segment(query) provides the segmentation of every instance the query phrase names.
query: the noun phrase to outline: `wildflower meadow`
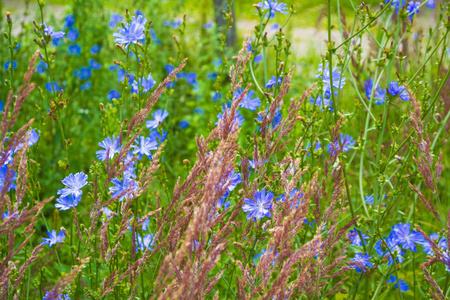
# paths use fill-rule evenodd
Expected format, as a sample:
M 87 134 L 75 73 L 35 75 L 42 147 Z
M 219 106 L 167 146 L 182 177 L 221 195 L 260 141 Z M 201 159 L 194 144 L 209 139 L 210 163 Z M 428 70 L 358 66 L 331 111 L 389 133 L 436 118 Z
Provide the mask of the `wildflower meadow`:
M 255 0 L 120 0 L 0 0 L 0 299 L 420 299 L 450 299 L 450 79 L 450 0 Z

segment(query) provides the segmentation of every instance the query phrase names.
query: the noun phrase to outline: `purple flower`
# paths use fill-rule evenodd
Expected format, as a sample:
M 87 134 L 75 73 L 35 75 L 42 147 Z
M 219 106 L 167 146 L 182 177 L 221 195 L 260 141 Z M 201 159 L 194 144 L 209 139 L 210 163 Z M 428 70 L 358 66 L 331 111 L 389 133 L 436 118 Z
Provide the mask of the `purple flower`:
M 70 195 L 61 197 L 56 200 L 57 202 L 58 203 L 54 205 L 57 209 L 58 207 L 60 211 L 67 210 L 72 209 L 70 208 L 76 207 L 81 200 L 81 197 L 79 196 L 77 197 L 71 194 Z
M 142 159 L 143 155 L 145 155 L 150 159 L 152 159 L 152 156 L 150 150 L 156 150 L 158 145 L 157 141 L 149 138 L 146 138 L 141 136 L 138 138 L 140 139 L 135 141 L 136 145 L 133 144 L 131 147 L 134 149 L 132 153 L 134 155 L 138 154 L 138 160 Z
M 57 243 L 63 243 L 63 240 L 65 237 L 64 233 L 61 229 L 60 231 L 58 235 L 57 235 L 55 230 L 52 230 L 52 232 L 48 231 L 47 233 L 49 237 L 50 238 L 41 238 L 45 241 L 41 244 L 48 245 L 49 245 L 50 248 Z
M 152 115 L 154 119 L 155 120 L 150 120 L 146 121 L 146 125 L 149 130 L 156 129 L 165 119 L 170 114 L 165 110 L 157 109 Z
M 257 97 L 253 98 L 254 94 L 255 96 L 255 91 L 249 91 L 244 97 L 242 101 L 239 105 L 241 107 L 247 108 L 251 111 L 255 111 L 257 107 L 261 106 L 261 100 Z M 243 92 L 243 91 L 242 87 L 239 90 L 234 93 L 234 98 L 235 100 L 239 98 Z
M 119 99 L 120 97 L 120 93 L 116 90 L 111 90 L 108 92 L 107 99 L 111 100 L 115 99 Z
M 213 24 L 214 25 L 213 21 L 211 21 L 207 23 L 202 26 L 206 29 L 208 29 L 212 28 Z
M 139 41 L 145 39 L 144 29 L 145 31 L 145 23 L 148 21 L 141 15 L 136 18 L 135 16 L 132 17 L 132 21 L 129 24 L 125 23 L 123 28 L 121 27 L 118 28 L 119 33 L 114 33 L 113 35 L 116 39 L 113 41 L 127 48 L 131 43 L 135 44 Z
M 282 77 L 279 77 L 277 80 L 276 76 L 272 75 L 270 80 L 267 82 L 266 87 L 268 89 L 269 89 L 277 85 L 281 85 L 282 81 Z
M 355 142 L 351 136 L 347 135 L 344 136 L 341 132 L 340 137 L 341 146 L 338 140 L 336 140 L 331 144 L 327 145 L 327 152 L 330 153 L 331 151 L 332 155 L 335 155 L 337 149 L 341 150 L 343 152 L 348 152 L 354 146 Z
M 270 191 L 266 192 L 264 188 L 260 191 L 256 191 L 254 195 L 254 199 L 245 198 L 244 201 L 245 204 L 242 207 L 244 212 L 248 212 L 246 218 L 248 221 L 251 217 L 256 222 L 257 219 L 261 219 L 265 216 L 270 218 L 271 215 L 269 210 L 273 208 L 271 203 L 273 199 L 273 193 Z
M 405 249 L 408 249 L 414 252 L 417 252 L 417 249 L 415 243 L 421 244 L 423 241 L 423 237 L 421 233 L 417 232 L 414 230 L 410 231 L 411 225 L 410 223 L 404 224 L 400 223 L 393 226 L 393 230 L 395 234 L 395 241 L 399 244 Z
M 279 3 L 278 4 L 278 0 L 266 0 L 257 4 L 263 10 L 267 10 L 269 11 L 266 17 L 268 17 L 270 11 L 270 19 L 275 17 L 275 13 L 278 12 L 286 15 L 288 12 L 284 10 L 288 9 L 286 4 L 281 2 Z
M 88 176 L 82 172 L 78 172 L 80 173 L 72 174 L 68 175 L 66 178 L 61 181 L 67 187 L 62 189 L 58 190 L 57 194 L 62 196 L 62 197 L 70 195 L 72 195 L 76 198 L 82 195 L 82 193 L 81 188 L 85 186 L 87 184 L 87 180 Z
M 397 285 L 397 280 L 395 276 L 391 275 L 390 274 L 390 279 L 386 282 L 389 283 L 395 283 L 395 288 L 399 288 L 398 285 L 399 283 L 400 287 L 400 291 L 404 292 L 409 291 L 409 287 L 408 284 L 401 279 L 398 279 L 398 283 Z
M 350 230 L 350 234 L 349 232 L 348 237 L 351 241 L 351 244 L 354 245 L 359 246 L 363 246 L 361 239 L 359 234 L 360 232 L 364 242 L 365 245 L 366 243 L 365 239 L 366 241 L 370 237 L 366 235 L 360 231 L 358 234 L 358 232 L 356 228 L 353 229 L 355 230 Z
M 96 152 L 96 155 L 99 160 L 104 161 L 107 159 L 107 152 L 109 151 L 108 155 L 109 159 L 112 159 L 116 153 L 119 154 L 122 147 L 119 145 L 120 141 L 119 137 L 115 138 L 114 134 L 111 140 L 111 137 L 107 137 L 106 139 L 99 143 L 97 144 L 101 147 L 105 149 L 104 150 L 100 150 Z
M 432 9 L 436 8 L 435 7 L 435 0 L 428 0 L 427 4 L 426 2 L 426 7 Z
M 355 268 L 357 272 L 357 273 L 366 272 L 366 268 L 370 268 L 373 267 L 373 263 L 370 262 L 371 257 L 367 254 L 363 255 L 362 253 L 356 253 L 355 257 L 350 259 L 350 261 L 358 263 L 358 265 L 349 265 L 349 267 Z
M 406 10 L 409 15 L 411 21 L 414 15 L 419 13 L 420 12 L 419 8 L 421 4 L 419 1 L 413 2 L 415 1 L 410 1 L 412 2 L 409 2 L 407 7 Z
M 53 37 L 51 38 L 59 39 L 64 38 L 64 34 L 66 34 L 62 31 L 55 32 L 52 26 L 47 26 L 47 25 L 44 21 L 44 34 Z

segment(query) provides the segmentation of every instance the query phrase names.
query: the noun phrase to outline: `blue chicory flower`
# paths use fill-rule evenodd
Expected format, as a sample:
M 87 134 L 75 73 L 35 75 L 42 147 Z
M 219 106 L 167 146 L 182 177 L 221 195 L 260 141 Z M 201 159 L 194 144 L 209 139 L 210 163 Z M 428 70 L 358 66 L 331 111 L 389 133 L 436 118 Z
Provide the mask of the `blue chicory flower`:
M 331 151 L 332 155 L 335 155 L 337 149 L 341 150 L 343 152 L 348 152 L 354 145 L 356 141 L 354 141 L 352 137 L 348 135 L 344 136 L 341 132 L 340 137 L 340 144 L 337 139 L 331 144 L 327 145 L 327 152 L 330 153 Z
M 325 96 L 322 101 L 322 95 L 318 95 L 317 99 L 315 99 L 312 97 L 311 96 L 309 100 L 311 104 L 312 102 L 312 105 L 315 105 L 319 107 L 322 112 L 324 108 L 328 108 L 331 112 L 332 111 L 335 109 L 332 107 L 333 101 Z
M 127 177 L 124 176 L 123 181 L 121 181 L 117 178 L 113 178 L 111 182 L 115 185 L 113 187 L 109 187 L 109 191 L 113 192 L 112 197 L 118 197 L 120 194 L 119 201 L 120 202 L 124 199 L 129 199 L 134 197 L 133 193 L 137 191 L 139 187 L 139 185 L 137 181 L 131 178 Z
M 79 35 L 79 32 L 74 28 L 70 28 L 70 29 L 67 34 L 67 39 L 68 39 L 73 42 L 75 42 L 77 39 Z
M 75 45 L 69 45 L 68 48 L 68 54 L 71 55 L 80 55 L 81 51 L 81 47 L 77 44 L 73 44 Z
M 59 92 L 64 89 L 63 88 L 59 86 L 58 85 L 54 80 L 53 84 L 53 88 L 51 82 L 47 82 L 45 86 L 48 91 L 51 92 Z
M 146 138 L 142 136 L 141 136 L 134 142 L 137 143 L 131 146 L 134 150 L 132 151 L 133 155 L 139 154 L 138 155 L 138 160 L 142 159 L 143 155 L 147 155 L 148 159 L 152 159 L 151 150 L 156 150 L 158 145 L 158 142 L 154 139 Z
M 157 109 L 152 115 L 154 119 L 155 120 L 147 120 L 146 123 L 147 128 L 150 130 L 156 129 L 167 117 L 169 114 L 167 110 L 165 110 Z
M 399 85 L 396 81 L 392 81 L 389 85 L 388 92 L 389 93 L 393 96 L 395 97 L 395 96 L 399 95 L 399 98 L 404 101 L 409 101 L 409 95 L 407 91 L 404 87 L 403 85 Z
M 101 64 L 99 63 L 95 60 L 94 59 L 90 59 L 89 62 L 90 67 L 95 70 L 97 70 L 101 68 Z
M 257 107 L 261 106 L 261 102 L 258 97 L 254 97 L 255 93 L 256 92 L 251 90 L 242 98 L 244 99 L 240 102 L 239 106 L 242 107 L 249 109 L 251 111 L 255 111 Z M 236 100 L 240 97 L 244 90 L 241 87 L 239 90 L 234 93 L 234 100 Z
M 221 99 L 222 97 L 222 93 L 216 92 L 214 92 L 212 97 L 213 101 L 217 101 Z
M 144 251 L 145 251 L 148 247 L 149 251 L 153 251 L 153 246 L 157 245 L 156 244 L 156 242 L 154 239 L 154 235 L 152 234 L 147 234 L 142 238 L 140 234 L 136 234 L 137 238 L 137 245 L 139 250 Z
M 48 231 L 47 233 L 49 237 L 50 238 L 41 238 L 45 241 L 41 243 L 44 245 L 49 245 L 50 248 L 57 243 L 63 243 L 63 239 L 65 238 L 65 235 L 63 231 L 61 230 L 57 235 L 55 230 L 52 230 L 52 232 Z
M 287 15 L 289 11 L 285 11 L 288 9 L 286 4 L 281 2 L 279 3 L 278 4 L 278 0 L 265 0 L 265 1 L 258 3 L 258 5 L 262 10 L 266 10 L 269 11 L 266 16 L 270 18 L 271 19 L 275 17 L 275 13 L 278 12 Z
M 135 78 L 132 84 L 132 87 L 131 92 L 137 94 L 139 93 L 139 88 L 141 88 L 143 89 L 143 93 L 147 93 L 150 89 L 152 89 L 156 81 L 153 79 L 151 74 L 149 74 L 147 78 L 144 77 L 138 78 L 138 80 Z
M 183 120 L 179 122 L 179 126 L 183 129 L 187 128 L 189 126 L 189 122 L 185 120 Z
M 386 91 L 385 89 L 381 89 L 379 85 L 378 85 L 376 91 L 375 89 L 374 97 L 375 101 L 374 102 L 375 104 L 380 105 L 385 103 Z M 366 95 L 369 100 L 371 99 L 371 97 L 373 90 L 373 79 L 371 78 L 364 83 Z
M 73 26 L 74 26 L 75 18 L 73 14 L 70 14 L 65 17 L 65 22 L 64 27 L 69 28 Z
M 73 195 L 75 198 L 81 196 L 83 192 L 82 193 L 81 188 L 85 186 L 87 184 L 87 180 L 88 176 L 82 172 L 79 172 L 75 174 L 70 174 L 65 178 L 61 181 L 61 182 L 67 187 L 62 189 L 58 190 L 57 194 L 62 196 L 66 196 Z
M 324 92 L 326 97 L 330 99 L 331 93 L 331 84 L 335 90 L 336 89 L 342 90 L 346 82 L 346 78 L 342 76 L 342 74 L 338 69 L 336 66 L 332 71 L 332 75 L 331 73 L 332 78 L 330 78 L 330 73 L 329 66 L 328 62 L 325 67 L 326 68 L 323 68 L 323 64 L 320 64 L 318 71 L 318 76 L 317 74 L 315 78 L 322 79 L 324 86 Z
M 120 93 L 116 90 L 111 90 L 108 92 L 107 99 L 111 100 L 115 99 L 119 99 L 120 97 Z
M 5 62 L 4 66 L 4 70 L 8 70 L 9 69 L 11 64 L 11 60 L 9 60 Z M 12 67 L 13 70 L 15 70 L 17 66 L 17 62 L 13 60 Z
M 269 89 L 277 85 L 281 85 L 282 81 L 282 77 L 278 77 L 278 78 L 277 80 L 276 76 L 272 75 L 270 80 L 267 82 L 266 87 L 268 89 Z
M 361 235 L 364 241 L 364 244 L 366 244 L 366 242 L 365 240 L 369 239 L 369 236 L 366 235 L 360 231 L 358 234 L 358 230 L 355 227 L 352 231 L 351 229 L 349 235 L 348 233 L 348 237 L 351 241 L 352 246 L 353 245 L 360 246 L 362 247 L 363 245 L 359 233 L 361 233 Z
M 47 25 L 44 21 L 44 34 L 48 36 L 50 36 L 55 39 L 59 39 L 64 38 L 64 35 L 65 33 L 61 31 L 56 32 L 54 31 L 52 26 L 47 26 Z
M 104 161 L 107 159 L 107 154 L 109 159 L 112 159 L 116 153 L 120 153 L 122 146 L 120 146 L 120 141 L 119 137 L 115 138 L 114 134 L 111 139 L 111 137 L 107 137 L 106 139 L 99 143 L 97 144 L 101 147 L 105 149 L 103 150 L 96 151 L 96 155 L 99 160 Z
M 5 164 L 0 167 L 0 192 L 4 189 L 6 184 L 10 181 L 9 185 L 7 188 L 7 192 L 8 192 L 12 189 L 16 189 L 16 185 L 13 183 L 16 179 L 16 174 L 18 174 L 14 171 L 10 170 L 6 164 Z M 7 178 L 11 176 L 11 172 L 13 172 L 10 180 L 7 180 Z
M 366 272 L 366 268 L 370 268 L 373 267 L 373 263 L 369 262 L 372 257 L 370 257 L 367 253 L 363 255 L 362 253 L 356 253 L 355 257 L 350 259 L 350 261 L 357 263 L 359 264 L 355 265 L 357 264 L 348 266 L 356 269 L 357 273 Z
M 397 244 L 402 245 L 403 249 L 408 249 L 414 252 L 417 252 L 416 243 L 421 244 L 423 240 L 423 238 L 422 234 L 414 230 L 413 229 L 411 233 L 411 224 L 409 223 L 405 224 L 399 223 L 392 227 L 395 234 L 394 238 Z
M 117 23 L 122 22 L 123 18 L 120 14 L 112 14 L 110 19 L 109 26 L 112 28 L 116 27 Z
M 265 187 L 260 191 L 256 191 L 254 195 L 254 199 L 245 198 L 244 201 L 245 204 L 242 207 L 244 212 L 248 213 L 246 219 L 248 220 L 252 218 L 255 222 L 259 219 L 261 219 L 265 216 L 270 218 L 271 214 L 269 210 L 273 208 L 271 203 L 273 199 L 273 192 L 269 191 L 266 193 Z
M 128 24 L 123 22 L 124 27 L 117 27 L 119 33 L 114 33 L 113 35 L 116 39 L 113 41 L 123 46 L 126 50 L 130 44 L 135 44 L 139 41 L 145 39 L 144 29 L 145 31 L 145 23 L 148 21 L 141 15 L 136 18 L 135 16 L 132 17 L 132 21 Z
M 395 283 L 395 288 L 399 288 L 398 285 L 399 283 L 400 287 L 400 291 L 404 292 L 409 291 L 409 287 L 408 284 L 401 279 L 398 279 L 398 284 L 397 282 L 397 278 L 395 276 L 391 275 L 390 274 L 390 279 L 386 282 L 389 283 Z
M 235 116 L 234 118 L 234 122 L 238 127 L 242 126 L 243 123 L 245 119 L 244 119 L 243 115 L 241 115 L 239 110 L 236 110 Z M 217 115 L 218 121 L 214 124 L 217 125 L 218 125 L 220 120 L 222 120 L 226 110 L 228 115 L 230 114 L 230 110 L 227 110 L 226 106 L 223 106 L 222 111 L 224 112 Z
M 72 194 L 70 194 L 66 196 L 62 196 L 56 200 L 58 202 L 55 205 L 56 208 L 59 208 L 60 211 L 67 210 L 72 209 L 70 208 L 76 207 L 81 200 L 81 197 L 79 196 L 77 197 Z
M 407 6 L 406 10 L 409 15 L 409 18 L 411 21 L 415 14 L 418 14 L 420 12 L 419 8 L 421 4 L 419 1 L 410 1 Z
M 45 72 L 48 68 L 48 64 L 41 60 L 38 64 L 36 68 L 36 72 L 39 74 L 41 74 L 45 73 Z
M 97 54 L 101 49 L 101 47 L 97 45 L 95 45 L 90 48 L 90 52 L 93 54 Z
M 164 21 L 163 24 L 165 26 L 167 26 L 175 28 L 179 27 L 180 23 L 181 25 L 182 20 L 180 19 L 179 19 L 175 21 Z

